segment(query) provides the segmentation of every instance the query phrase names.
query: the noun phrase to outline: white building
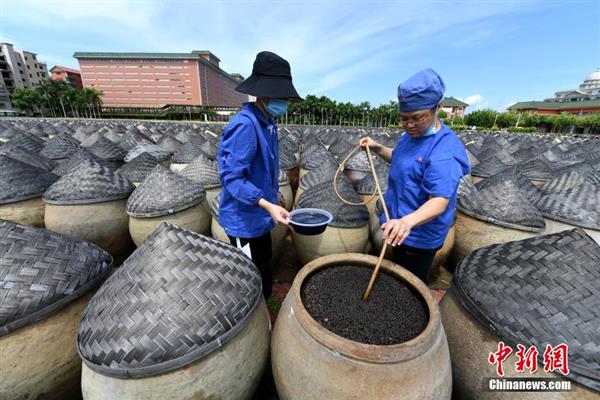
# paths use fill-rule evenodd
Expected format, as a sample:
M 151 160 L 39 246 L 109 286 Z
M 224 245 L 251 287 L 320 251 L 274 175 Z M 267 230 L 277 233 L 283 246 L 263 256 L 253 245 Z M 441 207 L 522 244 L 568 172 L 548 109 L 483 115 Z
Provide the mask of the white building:
M 36 54 L 28 51 L 21 51 L 14 49 L 13 45 L 9 43 L 0 43 L 0 73 L 2 77 L 0 84 L 0 109 L 12 109 L 9 96 L 15 88 L 34 88 L 44 81 L 49 79 L 48 69 L 46 63 L 38 61 Z
M 555 93 L 555 97 L 546 99 L 544 101 L 561 102 L 582 101 L 600 99 L 600 68 L 598 68 L 588 75 L 578 89 L 574 89 L 559 91 Z

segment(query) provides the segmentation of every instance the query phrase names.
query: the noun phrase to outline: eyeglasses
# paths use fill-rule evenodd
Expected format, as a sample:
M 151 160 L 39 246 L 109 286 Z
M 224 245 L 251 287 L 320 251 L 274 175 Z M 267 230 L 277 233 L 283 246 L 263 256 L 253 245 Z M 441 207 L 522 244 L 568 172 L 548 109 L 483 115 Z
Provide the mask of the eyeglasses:
M 426 112 L 416 116 L 400 116 L 399 119 L 401 123 L 406 124 L 410 122 L 412 122 L 416 124 L 419 124 L 425 121 L 430 117 L 430 113 Z

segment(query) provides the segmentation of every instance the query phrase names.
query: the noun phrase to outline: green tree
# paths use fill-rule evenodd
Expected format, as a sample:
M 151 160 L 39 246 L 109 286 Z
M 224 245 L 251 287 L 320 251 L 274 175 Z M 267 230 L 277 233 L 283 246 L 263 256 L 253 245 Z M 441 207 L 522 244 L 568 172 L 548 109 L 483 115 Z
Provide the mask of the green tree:
M 13 91 L 12 96 L 12 102 L 15 107 L 20 110 L 25 112 L 29 115 L 33 115 L 35 111 L 40 105 L 42 99 L 38 93 L 34 90 L 27 88 L 18 88 Z
M 576 116 L 565 112 L 555 115 L 551 116 L 551 123 L 553 131 L 560 131 L 573 126 L 576 124 Z
M 465 124 L 471 126 L 475 126 L 483 128 L 491 128 L 494 124 L 496 117 L 497 112 L 493 110 L 489 109 L 480 110 L 474 111 L 470 113 L 465 116 Z
M 447 118 L 447 114 L 444 110 L 440 110 L 438 113 L 438 117 L 442 119 L 446 119 Z
M 496 119 L 496 124 L 499 128 L 503 128 L 514 127 L 518 119 L 518 115 L 515 113 L 509 112 L 505 112 L 503 113 L 498 113 Z

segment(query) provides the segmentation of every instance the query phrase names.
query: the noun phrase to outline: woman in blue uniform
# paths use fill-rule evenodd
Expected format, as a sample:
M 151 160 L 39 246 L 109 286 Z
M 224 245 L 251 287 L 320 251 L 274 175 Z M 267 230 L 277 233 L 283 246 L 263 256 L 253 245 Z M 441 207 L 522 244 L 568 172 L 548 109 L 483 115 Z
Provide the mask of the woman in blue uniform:
M 279 164 L 277 128 L 274 119 L 285 114 L 289 101 L 302 100 L 293 86 L 289 63 L 278 55 L 265 51 L 257 54 L 251 76 L 237 86 L 236 90 L 256 97 L 256 102 L 244 103 L 240 112 L 234 116 L 222 133 L 218 157 L 221 182 L 223 186 L 220 205 L 219 222 L 227 234 L 232 245 L 243 249 L 260 271 L 262 278 L 263 293 L 266 299 L 270 296 L 272 288 L 272 279 L 270 264 L 272 255 L 271 240 L 271 232 L 275 223 L 288 225 L 290 216 L 286 209 L 278 205 L 278 190 Z
M 443 98 L 445 86 L 440 76 L 433 69 L 423 69 L 398 86 L 400 122 L 405 131 L 394 149 L 386 147 L 369 138 L 360 139 L 360 143 L 363 148 L 367 147 L 391 164 L 388 183 L 388 189 L 384 197 L 391 218 L 388 223 L 382 215 L 382 227 L 384 240 L 393 247 L 393 261 L 408 269 L 426 283 L 430 278 L 431 267 L 435 254 L 442 246 L 454 218 L 458 186 L 461 178 L 470 171 L 467 154 L 462 143 L 452 130 L 438 119 L 438 109 Z

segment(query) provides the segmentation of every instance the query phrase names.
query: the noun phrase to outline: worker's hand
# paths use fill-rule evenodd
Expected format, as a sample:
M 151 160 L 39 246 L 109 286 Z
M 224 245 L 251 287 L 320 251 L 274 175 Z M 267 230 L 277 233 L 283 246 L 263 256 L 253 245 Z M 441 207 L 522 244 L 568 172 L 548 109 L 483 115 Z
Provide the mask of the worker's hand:
M 271 216 L 276 223 L 279 224 L 288 225 L 290 221 L 290 215 L 288 211 L 284 208 L 278 205 L 269 202 L 263 198 L 259 200 L 258 205 L 265 209 Z
M 382 147 L 382 145 L 371 138 L 369 137 L 364 137 L 359 140 L 359 145 L 360 145 L 362 149 L 366 151 L 366 147 L 368 147 L 372 150 L 376 152 Z
M 383 238 L 387 243 L 389 245 L 393 247 L 397 246 L 403 243 L 404 241 L 409 235 L 413 226 L 410 222 L 403 218 L 399 219 L 393 219 L 381 225 L 381 228 L 383 232 Z

